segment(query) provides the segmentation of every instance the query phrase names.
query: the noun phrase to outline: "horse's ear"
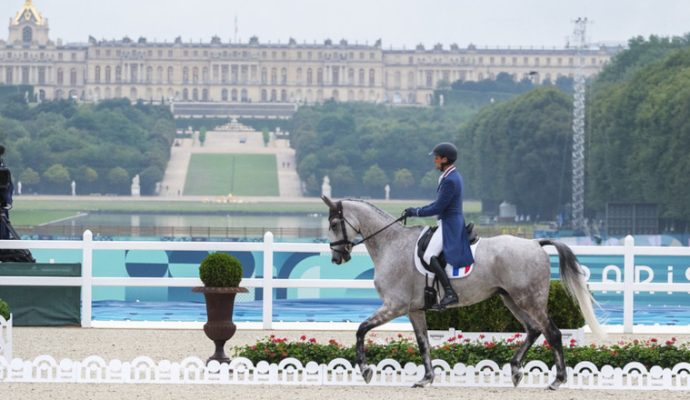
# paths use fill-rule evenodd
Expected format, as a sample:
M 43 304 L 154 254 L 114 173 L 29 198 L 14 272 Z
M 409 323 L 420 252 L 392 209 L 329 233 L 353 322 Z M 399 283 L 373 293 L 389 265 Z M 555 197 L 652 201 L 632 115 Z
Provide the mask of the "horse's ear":
M 330 198 L 324 195 L 321 196 L 321 197 L 324 202 L 329 208 L 330 209 L 335 210 L 337 207 L 332 201 Z

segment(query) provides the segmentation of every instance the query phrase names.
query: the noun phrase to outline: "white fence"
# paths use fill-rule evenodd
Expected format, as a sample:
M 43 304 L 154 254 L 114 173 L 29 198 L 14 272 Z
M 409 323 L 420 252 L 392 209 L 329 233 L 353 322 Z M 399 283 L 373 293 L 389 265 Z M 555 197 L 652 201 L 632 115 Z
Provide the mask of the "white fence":
M 274 243 L 272 232 L 265 233 L 263 242 L 192 242 L 94 241 L 91 232 L 86 230 L 81 241 L 0 241 L 0 249 L 16 248 L 19 243 L 22 248 L 37 249 L 76 249 L 82 251 L 82 277 L 1 277 L 1 286 L 70 286 L 81 287 L 82 305 L 81 326 L 92 327 L 92 287 L 98 286 L 181 287 L 190 287 L 203 285 L 199 278 L 143 278 L 121 277 L 93 277 L 93 250 L 227 251 L 250 251 L 263 253 L 263 278 L 253 278 L 243 279 L 242 286 L 263 289 L 263 315 L 261 324 L 258 328 L 273 329 L 278 327 L 273 320 L 273 288 L 347 288 L 374 289 L 373 280 L 349 279 L 274 279 L 273 252 L 320 253 L 330 253 L 329 244 L 283 243 Z M 634 296 L 636 292 L 690 292 L 690 266 L 685 271 L 686 282 L 681 283 L 673 282 L 671 274 L 666 283 L 652 282 L 651 268 L 635 264 L 636 256 L 690 256 L 690 247 L 661 247 L 635 246 L 633 237 L 627 236 L 623 246 L 572 246 L 573 251 L 579 256 L 623 256 L 624 262 L 622 266 L 610 265 L 604 268 L 602 282 L 588 282 L 592 291 L 622 292 L 624 297 L 624 316 L 623 333 L 639 332 L 641 327 L 633 326 Z M 354 324 L 327 324 L 331 329 L 356 328 Z M 354 248 L 354 253 L 367 254 L 364 245 Z M 550 246 L 545 248 L 549 254 L 556 254 L 555 249 Z M 614 279 L 608 279 L 613 272 Z M 647 276 L 641 279 L 644 272 Z
M 65 359 L 58 361 L 45 354 L 32 360 L 7 360 L 0 356 L 0 382 L 66 383 L 153 384 L 212 384 L 362 386 L 366 385 L 357 366 L 344 359 L 335 359 L 326 364 L 318 364 L 312 361 L 304 365 L 297 359 L 288 358 L 275 365 L 262 360 L 255 365 L 249 359 L 237 357 L 228 364 L 219 364 L 216 360 L 207 365 L 198 357 L 190 357 L 179 362 L 161 361 L 157 363 L 149 357 L 138 357 L 129 362 L 114 360 L 107 362 L 102 357 L 92 356 L 80 361 Z M 621 368 L 605 366 L 600 369 L 590 362 L 582 362 L 571 368 L 567 368 L 567 383 L 561 387 L 568 388 L 610 390 L 690 390 L 690 363 L 680 363 L 671 368 L 653 367 L 649 369 L 637 362 L 632 362 Z M 455 387 L 512 387 L 510 364 L 506 364 L 502 367 L 493 361 L 485 360 L 473 365 L 457 364 L 453 366 L 442 360 L 433 360 L 432 365 L 435 373 L 434 386 Z M 370 386 L 410 386 L 424 377 L 424 366 L 411 363 L 403 365 L 393 359 L 386 359 L 373 366 L 374 372 Z M 556 371 L 540 361 L 530 361 L 525 366 L 521 388 L 545 388 L 555 377 Z
M 13 355 L 12 344 L 12 316 L 10 313 L 9 320 L 5 320 L 3 316 L 0 315 L 0 357 L 5 357 L 6 360 L 11 360 Z

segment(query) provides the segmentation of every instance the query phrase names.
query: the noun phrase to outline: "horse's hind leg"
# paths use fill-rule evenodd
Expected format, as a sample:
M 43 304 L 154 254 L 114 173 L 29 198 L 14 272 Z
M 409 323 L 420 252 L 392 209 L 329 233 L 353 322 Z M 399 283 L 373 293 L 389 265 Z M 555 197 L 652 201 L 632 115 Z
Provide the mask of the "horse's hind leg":
M 504 302 L 528 330 L 528 339 L 518 352 L 514 358 L 515 361 L 518 356 L 525 357 L 520 353 L 524 350 L 526 352 L 533 342 L 529 342 L 530 337 L 534 334 L 533 340 L 536 340 L 539 332 L 543 333 L 547 342 L 551 347 L 557 372 L 555 380 L 548 386 L 548 389 L 555 390 L 567 381 L 566 371 L 562 343 L 562 336 L 560 331 L 553 322 L 547 313 L 547 304 L 541 304 L 534 296 L 522 297 L 519 302 L 505 301 L 508 296 L 504 296 Z M 517 365 L 511 361 L 511 365 L 513 373 L 513 382 L 516 383 L 515 369 Z M 517 381 L 519 383 L 520 374 Z M 516 307 L 514 311 L 512 307 Z M 532 333 L 533 329 L 536 333 Z
M 561 384 L 565 383 L 567 380 L 566 370 L 562 342 L 562 334 L 551 318 L 547 316 L 548 324 L 546 328 L 543 332 L 545 337 L 551 348 L 554 356 L 557 372 L 556 379 L 549 385 L 548 389 L 555 390 L 559 388 Z
M 404 312 L 402 307 L 394 308 L 388 306 L 384 303 L 373 315 L 360 324 L 356 334 L 356 364 L 359 365 L 363 378 L 367 384 L 370 382 L 373 376 L 373 369 L 367 366 L 364 347 L 364 340 L 366 333 L 375 328 L 403 314 Z
M 540 330 L 536 327 L 534 322 L 528 313 L 527 313 L 517 305 L 509 295 L 503 293 L 502 298 L 504 303 L 526 330 L 526 336 L 525 340 L 510 361 L 511 369 L 511 376 L 514 386 L 517 387 L 524 375 L 523 368 L 525 355 L 529 349 L 540 335 Z
M 412 324 L 418 344 L 419 350 L 423 360 L 425 369 L 425 374 L 423 379 L 413 385 L 413 387 L 424 387 L 430 385 L 434 379 L 434 375 L 431 363 L 430 350 L 425 312 L 421 310 L 417 310 L 409 312 L 408 316 Z

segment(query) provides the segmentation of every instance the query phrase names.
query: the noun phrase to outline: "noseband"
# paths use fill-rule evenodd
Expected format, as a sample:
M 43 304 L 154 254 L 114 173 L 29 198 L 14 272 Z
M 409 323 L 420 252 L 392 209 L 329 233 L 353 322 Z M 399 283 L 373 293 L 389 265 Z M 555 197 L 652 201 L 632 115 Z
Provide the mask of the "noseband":
M 394 224 L 401 221 L 405 221 L 407 217 L 402 216 L 380 229 L 374 233 L 355 242 L 348 239 L 345 223 L 351 226 L 357 234 L 362 235 L 361 231 L 356 228 L 344 217 L 342 201 L 337 201 L 335 209 L 330 209 L 329 216 L 329 225 L 334 218 L 339 218 L 343 239 L 330 243 L 329 245 L 332 251 L 345 255 L 349 254 L 351 252 L 352 248 L 364 242 L 380 233 Z M 334 246 L 339 246 L 341 245 L 345 245 L 345 250 L 334 248 Z
M 329 213 L 329 225 L 334 218 L 339 218 L 340 222 L 341 230 L 343 235 L 343 239 L 330 243 L 329 246 L 332 251 L 345 255 L 350 253 L 351 249 L 358 244 L 364 241 L 363 240 L 356 243 L 348 239 L 345 223 L 351 226 L 357 233 L 361 235 L 361 232 L 354 227 L 344 216 L 342 204 L 342 201 L 337 201 L 335 209 L 331 209 Z M 345 245 L 346 250 L 335 248 L 333 246 Z

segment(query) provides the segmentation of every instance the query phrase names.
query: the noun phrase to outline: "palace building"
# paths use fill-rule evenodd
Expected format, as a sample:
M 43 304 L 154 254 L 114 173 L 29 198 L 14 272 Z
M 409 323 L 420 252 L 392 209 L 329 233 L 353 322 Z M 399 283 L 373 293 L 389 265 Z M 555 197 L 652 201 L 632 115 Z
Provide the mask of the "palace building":
M 493 78 L 504 71 L 517 80 L 529 77 L 537 82 L 575 75 L 578 53 L 575 49 L 519 49 L 479 48 L 473 45 L 463 48 L 453 45 L 446 49 L 440 44 L 429 50 L 420 45 L 414 50 L 396 49 L 384 50 L 380 40 L 373 44 L 352 44 L 345 40 L 337 42 L 326 40 L 321 44 L 301 44 L 292 38 L 285 44 L 266 44 L 253 37 L 246 43 L 228 43 L 215 36 L 207 43 L 188 43 L 178 38 L 171 42 L 149 42 L 146 38 L 105 41 L 89 37 L 88 42 L 72 44 L 50 39 L 48 20 L 43 17 L 31 0 L 27 0 L 9 23 L 9 35 L 6 41 L 0 39 L 0 85 L 32 85 L 39 99 L 73 98 L 88 102 L 119 97 L 156 102 L 245 103 L 309 103 L 327 100 L 376 102 L 425 105 L 430 103 L 433 91 L 441 81 L 476 81 Z M 597 74 L 617 50 L 609 48 L 592 48 L 580 53 L 585 75 Z

